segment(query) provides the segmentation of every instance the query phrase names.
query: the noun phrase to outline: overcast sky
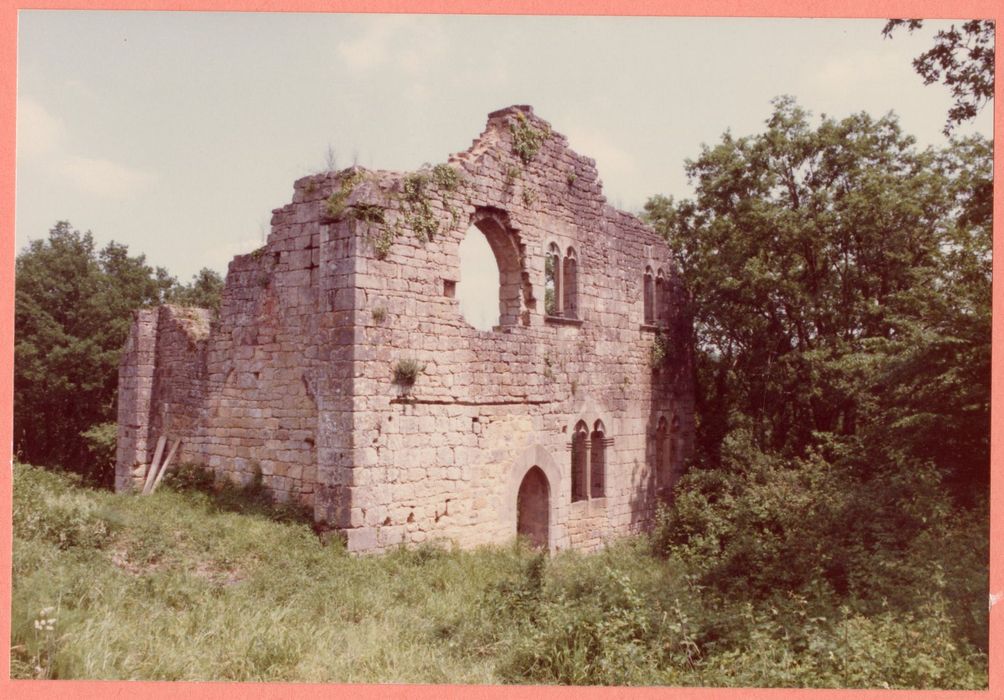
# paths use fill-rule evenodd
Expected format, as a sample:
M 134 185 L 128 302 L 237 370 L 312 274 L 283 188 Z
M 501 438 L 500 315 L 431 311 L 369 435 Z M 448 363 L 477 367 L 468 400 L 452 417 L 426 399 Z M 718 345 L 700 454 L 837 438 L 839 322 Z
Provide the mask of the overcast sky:
M 294 179 L 323 168 L 328 145 L 335 149 L 339 164 L 401 170 L 444 161 L 448 154 L 466 149 L 483 128 L 489 111 L 526 102 L 569 139 L 572 149 L 596 159 L 609 202 L 636 212 L 651 194 L 689 195 L 683 164 L 728 129 L 739 136 L 760 131 L 775 95 L 790 94 L 815 115 L 842 117 L 863 110 L 877 116 L 893 110 L 922 145 L 945 143 L 941 131 L 951 100 L 946 87 L 923 86 L 910 61 L 929 46 L 936 23 L 919 33 L 882 39 L 882 20 L 822 20 L 335 15 L 26 11 L 19 13 L 16 247 L 44 236 L 59 219 L 93 232 L 99 246 L 114 238 L 186 281 L 203 265 L 224 273 L 230 257 L 262 245 L 272 210 L 289 201 Z M 990 107 L 971 125 L 959 131 L 992 134 Z

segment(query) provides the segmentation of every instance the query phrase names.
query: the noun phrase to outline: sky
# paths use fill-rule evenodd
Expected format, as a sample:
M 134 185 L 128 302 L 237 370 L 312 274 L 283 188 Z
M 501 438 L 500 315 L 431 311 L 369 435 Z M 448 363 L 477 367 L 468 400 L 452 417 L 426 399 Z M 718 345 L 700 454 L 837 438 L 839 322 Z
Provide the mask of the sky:
M 609 203 L 638 212 L 650 195 L 690 196 L 683 164 L 728 130 L 738 136 L 760 132 L 776 95 L 791 94 L 815 116 L 843 117 L 862 110 L 878 116 L 893 110 L 921 146 L 945 144 L 941 131 L 952 97 L 942 85 L 924 86 L 910 62 L 932 44 L 933 31 L 949 22 L 927 23 L 921 32 L 882 38 L 883 20 L 528 17 L 57 11 L 19 12 L 16 249 L 42 237 L 61 219 L 93 234 L 98 247 L 114 239 L 187 282 L 203 266 L 225 273 L 229 259 L 263 244 L 273 210 L 290 201 L 294 179 L 325 169 L 330 147 L 339 168 L 351 165 L 408 171 L 468 148 L 493 110 L 513 104 L 529 104 L 580 153 L 595 158 Z M 992 106 L 957 133 L 992 133 Z M 470 268 L 490 290 L 483 257 Z

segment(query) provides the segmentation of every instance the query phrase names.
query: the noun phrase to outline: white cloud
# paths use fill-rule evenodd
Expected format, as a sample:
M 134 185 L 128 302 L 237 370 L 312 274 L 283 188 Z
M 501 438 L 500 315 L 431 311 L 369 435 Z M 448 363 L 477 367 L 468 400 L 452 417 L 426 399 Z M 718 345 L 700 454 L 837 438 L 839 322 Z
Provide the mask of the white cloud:
M 339 43 L 336 49 L 339 57 L 352 68 L 362 70 L 378 67 L 386 63 L 390 56 L 397 28 L 401 25 L 403 18 L 398 16 L 384 16 L 368 19 L 368 27 L 354 39 Z
M 17 152 L 22 165 L 27 159 L 45 171 L 57 173 L 68 179 L 70 183 L 86 194 L 104 197 L 122 197 L 134 194 L 142 190 L 154 180 L 153 176 L 140 170 L 106 159 L 82 157 L 74 154 L 67 144 L 67 129 L 62 119 L 52 114 L 37 101 L 29 97 L 19 97 L 17 107 Z
M 57 166 L 59 172 L 68 178 L 78 188 L 89 194 L 108 197 L 125 197 L 139 192 L 153 182 L 153 176 L 142 171 L 108 160 L 96 158 L 88 158 L 70 155 L 63 158 Z
M 338 55 L 350 68 L 361 71 L 375 69 L 387 66 L 413 77 L 426 74 L 429 70 L 446 52 L 447 41 L 442 26 L 435 18 L 425 17 L 417 20 L 395 15 L 370 18 L 365 29 L 354 39 L 339 43 L 336 48 Z
M 568 138 L 570 147 L 576 152 L 595 159 L 600 176 L 604 180 L 630 174 L 635 170 L 636 163 L 634 157 L 627 152 L 612 143 L 605 134 L 594 128 L 571 124 L 562 130 Z
M 61 120 L 51 114 L 39 103 L 28 97 L 23 97 L 18 100 L 17 109 L 17 149 L 18 155 L 26 157 L 35 157 L 47 155 L 55 152 L 64 138 L 66 132 L 65 127 Z

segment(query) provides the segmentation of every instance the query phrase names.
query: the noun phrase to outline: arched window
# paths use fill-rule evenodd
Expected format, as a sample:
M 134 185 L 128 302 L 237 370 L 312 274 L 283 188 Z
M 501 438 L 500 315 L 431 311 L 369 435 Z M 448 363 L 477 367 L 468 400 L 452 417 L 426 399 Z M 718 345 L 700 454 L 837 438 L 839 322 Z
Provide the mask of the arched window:
M 590 437 L 590 462 L 589 466 L 590 478 L 590 498 L 602 498 L 605 494 L 605 459 L 606 439 L 605 430 L 602 422 L 597 419 Z
M 499 324 L 500 316 L 500 277 L 498 263 L 486 236 L 477 226 L 470 226 L 458 250 L 460 265 L 460 278 L 453 293 L 459 302 L 461 314 L 466 321 L 479 330 L 489 331 Z
M 587 445 L 589 437 L 589 430 L 585 423 L 581 421 L 576 425 L 573 435 L 571 455 L 572 487 L 571 502 L 581 501 L 587 499 Z
M 545 259 L 545 315 L 556 316 L 560 315 L 560 305 L 562 300 L 561 277 L 561 259 L 560 250 L 556 244 L 551 243 L 548 248 Z
M 562 284 L 562 313 L 565 317 L 572 318 L 577 318 L 577 263 L 576 254 L 573 248 L 569 247 L 566 252 L 563 265 Z
M 659 269 L 657 275 L 655 293 L 655 307 L 654 312 L 656 325 L 665 325 L 666 286 L 663 271 Z
M 485 330 L 496 326 L 529 325 L 528 303 L 533 298 L 532 289 L 527 281 L 523 267 L 519 236 L 510 227 L 505 212 L 490 207 L 478 208 L 474 213 L 459 252 L 461 270 L 455 286 L 444 284 L 444 294 L 457 298 L 466 320 L 476 326 L 475 315 L 465 300 L 480 297 L 479 305 L 487 309 L 481 316 L 488 316 L 492 321 Z M 494 294 L 479 289 L 477 285 L 486 278 L 491 280 Z M 482 242 L 486 241 L 494 260 L 489 259 Z M 472 252 L 471 248 L 480 248 L 481 254 Z
M 654 302 L 653 273 L 651 267 L 646 267 L 644 275 L 643 301 L 644 307 L 644 324 L 649 325 L 654 325 Z
M 655 477 L 656 485 L 660 487 L 666 484 L 668 480 L 668 444 L 667 446 L 668 432 L 666 417 L 660 417 L 655 438 Z

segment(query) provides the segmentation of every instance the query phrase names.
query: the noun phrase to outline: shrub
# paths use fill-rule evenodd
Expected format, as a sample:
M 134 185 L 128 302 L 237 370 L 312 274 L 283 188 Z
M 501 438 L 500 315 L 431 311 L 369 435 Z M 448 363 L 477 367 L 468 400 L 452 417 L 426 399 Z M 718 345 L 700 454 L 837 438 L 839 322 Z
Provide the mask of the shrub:
M 398 360 L 398 362 L 394 369 L 394 382 L 404 387 L 410 387 L 414 385 L 419 374 L 425 370 L 426 365 L 413 358 Z
M 775 591 L 806 591 L 827 585 L 825 575 L 840 555 L 840 533 L 835 531 L 845 499 L 844 486 L 822 460 L 784 459 L 758 451 L 746 432 L 732 432 L 723 445 L 723 467 L 715 470 L 693 470 L 679 481 L 673 510 L 662 514 L 653 540 L 658 553 L 676 552 L 701 578 L 702 583 L 728 594 L 734 587 L 759 598 Z
M 434 182 L 440 189 L 451 192 L 457 189 L 460 181 L 460 177 L 458 171 L 449 165 L 444 163 L 435 166 L 432 170 L 432 178 Z
M 513 139 L 513 151 L 525 165 L 529 164 L 539 151 L 545 138 L 549 135 L 545 131 L 536 129 L 530 125 L 524 114 L 520 112 L 516 114 L 516 119 L 510 122 L 510 129 Z
M 513 619 L 527 619 L 527 624 L 506 650 L 498 666 L 500 675 L 508 682 L 553 683 L 588 685 L 611 685 L 669 683 L 682 677 L 681 672 L 696 662 L 700 653 L 695 643 L 692 601 L 681 600 L 681 591 L 665 567 L 657 565 L 639 548 L 627 543 L 612 546 L 600 554 L 589 556 L 566 553 L 553 561 L 538 583 L 531 583 L 529 595 L 516 595 L 515 600 L 528 601 L 527 618 L 511 615 Z
M 878 688 L 985 688 L 984 658 L 968 645 L 957 641 L 943 600 L 936 596 L 913 613 L 903 614 L 889 611 L 875 616 L 862 616 L 845 606 L 825 614 L 790 616 L 775 608 L 756 608 L 749 602 L 733 610 L 738 630 L 734 642 L 706 660 L 701 674 L 708 684 L 732 686 Z
M 114 422 L 104 422 L 92 426 L 87 430 L 80 433 L 93 460 L 93 466 L 90 475 L 96 483 L 108 483 L 113 481 L 116 457 L 117 435 L 118 424 Z

